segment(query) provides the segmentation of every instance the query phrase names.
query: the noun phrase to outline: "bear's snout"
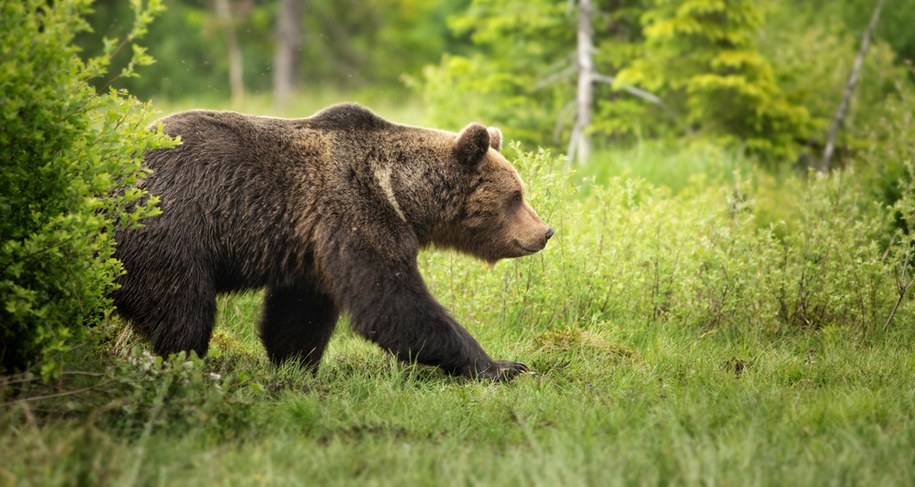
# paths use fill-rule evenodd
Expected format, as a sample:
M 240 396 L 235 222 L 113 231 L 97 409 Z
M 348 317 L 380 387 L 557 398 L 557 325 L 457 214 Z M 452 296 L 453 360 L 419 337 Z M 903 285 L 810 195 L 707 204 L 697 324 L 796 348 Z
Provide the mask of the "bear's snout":
M 546 246 L 548 241 L 555 233 L 552 228 L 541 222 L 541 225 L 546 227 L 545 232 L 542 228 L 538 231 L 535 231 L 526 238 L 523 237 L 514 239 L 513 243 L 515 248 L 521 252 L 515 256 L 521 256 L 533 254 L 543 250 Z

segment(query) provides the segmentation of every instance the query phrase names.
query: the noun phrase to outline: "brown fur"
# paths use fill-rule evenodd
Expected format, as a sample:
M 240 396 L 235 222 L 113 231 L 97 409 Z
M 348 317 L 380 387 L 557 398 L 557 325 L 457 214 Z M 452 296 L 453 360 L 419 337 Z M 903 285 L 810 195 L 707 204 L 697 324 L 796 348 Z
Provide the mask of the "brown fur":
M 117 232 L 118 257 L 128 269 L 114 298 L 119 312 L 150 340 L 159 355 L 190 349 L 205 355 L 213 326 L 216 293 L 266 288 L 264 309 L 260 325 L 262 341 L 274 363 L 293 358 L 315 369 L 341 310 L 350 313 L 355 330 L 401 358 L 439 366 L 456 375 L 508 378 L 527 369 L 522 363 L 492 360 L 473 339 L 429 294 L 416 265 L 418 250 L 429 245 L 457 249 L 491 262 L 542 250 L 552 232 L 523 199 L 523 182 L 499 152 L 501 132 L 471 123 L 459 134 L 389 123 L 362 106 L 337 105 L 306 119 L 276 119 L 228 112 L 190 111 L 163 118 L 164 131 L 183 140 L 177 148 L 149 153 L 147 163 L 154 172 L 144 186 L 161 200 L 162 213 L 140 229 Z

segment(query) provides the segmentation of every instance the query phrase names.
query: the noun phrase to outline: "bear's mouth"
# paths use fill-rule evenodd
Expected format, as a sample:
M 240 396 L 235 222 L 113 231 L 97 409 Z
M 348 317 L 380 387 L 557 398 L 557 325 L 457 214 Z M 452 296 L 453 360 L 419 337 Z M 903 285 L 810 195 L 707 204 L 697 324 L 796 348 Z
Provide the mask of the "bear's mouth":
M 514 242 L 513 242 L 515 246 L 523 251 L 528 254 L 532 254 L 540 251 L 543 248 L 535 248 L 529 247 L 525 245 L 519 240 L 515 239 Z

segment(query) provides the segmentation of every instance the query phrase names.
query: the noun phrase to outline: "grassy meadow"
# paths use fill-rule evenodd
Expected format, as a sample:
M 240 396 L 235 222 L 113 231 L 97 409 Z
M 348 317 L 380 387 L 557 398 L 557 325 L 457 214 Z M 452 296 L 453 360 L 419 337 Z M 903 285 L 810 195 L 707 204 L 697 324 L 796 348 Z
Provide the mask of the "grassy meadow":
M 647 144 L 599 154 L 590 166 L 568 173 L 563 158 L 517 145 L 506 150 L 527 182 L 531 203 L 558 233 L 542 253 L 490 267 L 466 257 L 432 250 L 421 254 L 420 265 L 432 291 L 493 357 L 524 361 L 536 372 L 505 384 L 451 378 L 431 368 L 400 363 L 350 331 L 343 318 L 316 376 L 293 367 L 270 366 L 254 329 L 260 307 L 260 293 L 221 297 L 215 336 L 206 360 L 177 356 L 163 363 L 115 317 L 93 330 L 94 343 L 72 350 L 60 380 L 47 384 L 27 373 L 0 381 L 0 485 L 850 485 L 911 485 L 915 480 L 915 321 L 910 296 L 904 296 L 886 331 L 882 330 L 899 297 L 897 282 L 909 259 L 899 240 L 886 241 L 895 217 L 852 183 L 854 176 L 840 173 L 828 177 L 774 176 L 755 168 L 739 155 L 709 145 L 680 147 Z M 423 123 L 420 107 L 374 102 L 377 112 L 393 120 Z M 306 101 L 274 114 L 303 117 L 322 105 Z M 235 109 L 266 114 L 270 107 L 255 97 Z M 167 105 L 164 113 L 191 106 Z

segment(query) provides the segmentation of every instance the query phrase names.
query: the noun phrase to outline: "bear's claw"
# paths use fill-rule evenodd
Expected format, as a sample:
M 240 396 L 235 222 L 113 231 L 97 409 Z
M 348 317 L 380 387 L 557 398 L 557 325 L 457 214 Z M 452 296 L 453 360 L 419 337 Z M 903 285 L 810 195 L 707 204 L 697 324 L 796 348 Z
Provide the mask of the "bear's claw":
M 486 373 L 486 371 L 480 375 L 498 381 L 508 381 L 520 374 L 526 374 L 531 372 L 528 366 L 524 363 L 505 360 L 499 360 L 495 361 L 496 368 L 491 373 Z

